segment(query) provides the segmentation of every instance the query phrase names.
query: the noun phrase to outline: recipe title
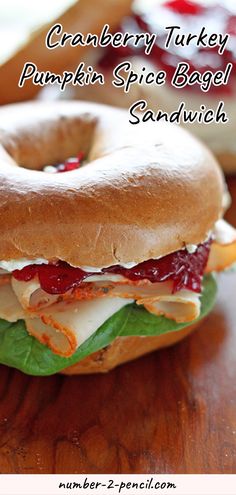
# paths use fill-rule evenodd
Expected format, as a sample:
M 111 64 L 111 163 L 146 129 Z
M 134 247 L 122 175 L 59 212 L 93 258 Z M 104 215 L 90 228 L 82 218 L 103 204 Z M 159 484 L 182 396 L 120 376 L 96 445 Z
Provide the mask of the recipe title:
M 133 49 L 133 54 L 138 53 L 142 48 L 142 54 L 149 57 L 157 40 L 157 34 L 145 32 L 132 33 L 128 32 L 110 32 L 110 26 L 105 23 L 100 35 L 89 33 L 85 35 L 80 32 L 74 34 L 63 31 L 63 27 L 60 23 L 56 23 L 49 30 L 45 38 L 46 48 L 51 51 L 65 48 L 69 46 L 74 48 L 79 47 L 111 48 L 116 49 L 129 47 Z M 191 123 L 195 122 L 209 124 L 213 122 L 226 124 L 229 120 L 225 110 L 223 101 L 219 101 L 216 109 L 208 108 L 204 104 L 200 105 L 199 110 L 191 110 L 186 108 L 185 102 L 181 101 L 177 109 L 168 114 L 160 109 L 156 112 L 149 108 L 146 100 L 142 99 L 134 102 L 129 109 L 130 123 L 135 125 L 142 121 L 166 121 L 178 123 Z M 68 85 L 77 86 L 102 85 L 106 84 L 106 78 L 104 74 L 93 67 L 82 62 L 78 66 L 75 71 L 65 71 L 61 74 L 57 74 L 50 71 L 39 71 L 36 65 L 32 62 L 25 62 L 19 79 L 18 86 L 23 87 L 26 81 L 31 80 L 33 84 L 42 86 L 57 84 L 63 93 Z M 233 64 L 228 62 L 224 70 L 206 70 L 202 72 L 192 69 L 187 61 L 181 61 L 177 65 L 169 82 L 173 88 L 179 90 L 191 86 L 196 88 L 205 94 L 214 87 L 227 86 L 232 72 Z M 127 94 L 134 85 L 144 85 L 158 87 L 165 85 L 167 81 L 167 74 L 165 70 L 152 70 L 144 63 L 143 67 L 136 71 L 131 60 L 122 60 L 112 71 L 112 85 Z M 169 50 L 171 46 L 184 47 L 194 45 L 202 49 L 215 50 L 219 55 L 223 56 L 230 38 L 230 34 L 216 33 L 209 34 L 204 25 L 198 34 L 182 33 L 181 26 L 165 26 L 166 36 L 164 49 Z

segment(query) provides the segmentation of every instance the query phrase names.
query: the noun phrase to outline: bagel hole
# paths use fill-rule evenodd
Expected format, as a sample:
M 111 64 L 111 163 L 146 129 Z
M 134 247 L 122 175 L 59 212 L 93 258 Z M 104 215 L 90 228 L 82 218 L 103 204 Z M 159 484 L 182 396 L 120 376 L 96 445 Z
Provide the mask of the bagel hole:
M 74 157 L 83 156 L 83 166 L 85 163 L 92 145 L 96 124 L 96 119 L 91 117 L 87 114 L 80 117 L 74 118 L 63 116 L 51 123 L 40 121 L 35 128 L 27 129 L 22 130 L 14 141 L 14 145 L 10 144 L 4 148 L 15 161 L 19 167 L 44 172 L 45 167 L 50 166 L 54 167 L 65 162 L 67 160 Z

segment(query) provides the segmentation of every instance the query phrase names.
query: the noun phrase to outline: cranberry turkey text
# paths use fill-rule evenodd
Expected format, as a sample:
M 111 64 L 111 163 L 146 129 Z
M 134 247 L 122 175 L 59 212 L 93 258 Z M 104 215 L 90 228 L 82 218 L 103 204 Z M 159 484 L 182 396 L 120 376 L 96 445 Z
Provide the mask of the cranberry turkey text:
M 213 70 L 195 70 L 186 61 L 180 61 L 174 68 L 174 72 L 171 76 L 164 70 L 150 70 L 143 57 L 143 64 L 136 71 L 131 61 L 124 59 L 114 67 L 112 74 L 112 85 L 128 94 L 134 85 L 163 86 L 167 82 L 177 90 L 192 87 L 197 90 L 205 93 L 216 87 L 227 87 L 233 68 L 233 64 L 229 62 L 222 65 L 221 70 L 217 67 Z M 132 47 L 133 53 L 142 57 L 151 55 L 157 41 L 158 33 L 148 32 L 110 32 L 110 26 L 106 23 L 99 34 L 77 32 L 73 34 L 63 30 L 63 26 L 57 22 L 49 29 L 45 38 L 45 45 L 48 50 L 60 50 L 63 57 L 63 49 L 69 45 L 72 48 L 89 46 L 108 49 L 109 45 L 113 49 L 128 48 Z M 55 84 L 59 87 L 60 91 L 64 91 L 68 85 L 80 86 L 93 85 L 105 85 L 107 73 L 99 72 L 92 66 L 86 64 L 82 61 L 74 71 L 64 71 L 58 74 L 48 71 L 39 71 L 33 60 L 25 63 L 19 78 L 18 86 L 22 88 L 26 82 L 30 81 L 35 85 L 45 86 Z M 179 51 L 186 47 L 199 47 L 209 50 L 217 51 L 219 56 L 223 56 L 231 35 L 213 32 L 209 34 L 204 25 L 197 34 L 183 32 L 180 26 L 173 25 L 165 27 L 166 35 L 165 48 L 171 52 L 172 46 L 177 46 Z M 138 102 L 134 102 L 132 109 L 136 108 Z

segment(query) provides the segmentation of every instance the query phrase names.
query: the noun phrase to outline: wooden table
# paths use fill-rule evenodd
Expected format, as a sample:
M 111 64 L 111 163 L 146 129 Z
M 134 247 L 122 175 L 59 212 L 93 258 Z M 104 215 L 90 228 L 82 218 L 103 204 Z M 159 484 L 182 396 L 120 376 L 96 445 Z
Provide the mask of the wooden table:
M 158 352 L 123 366 L 104 376 L 65 377 L 58 375 L 47 378 L 32 378 L 2 366 L 0 385 L 0 473 L 236 473 L 236 274 L 220 276 L 218 304 L 196 333 L 175 347 Z M 235 202 L 227 216 L 236 226 L 236 178 L 228 180 Z

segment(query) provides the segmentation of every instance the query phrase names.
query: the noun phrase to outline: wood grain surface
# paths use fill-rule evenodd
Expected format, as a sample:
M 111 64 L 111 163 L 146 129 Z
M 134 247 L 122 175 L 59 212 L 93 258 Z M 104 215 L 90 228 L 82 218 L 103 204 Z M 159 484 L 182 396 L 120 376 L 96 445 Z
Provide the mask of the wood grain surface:
M 59 375 L 47 378 L 32 378 L 1 365 L 0 396 L 0 473 L 208 473 L 236 473 L 236 274 L 220 275 L 218 302 L 213 312 L 193 335 L 175 347 L 160 351 L 123 366 L 104 376 L 64 377 Z M 236 226 L 236 178 L 230 178 L 229 183 L 234 202 L 227 216 Z

